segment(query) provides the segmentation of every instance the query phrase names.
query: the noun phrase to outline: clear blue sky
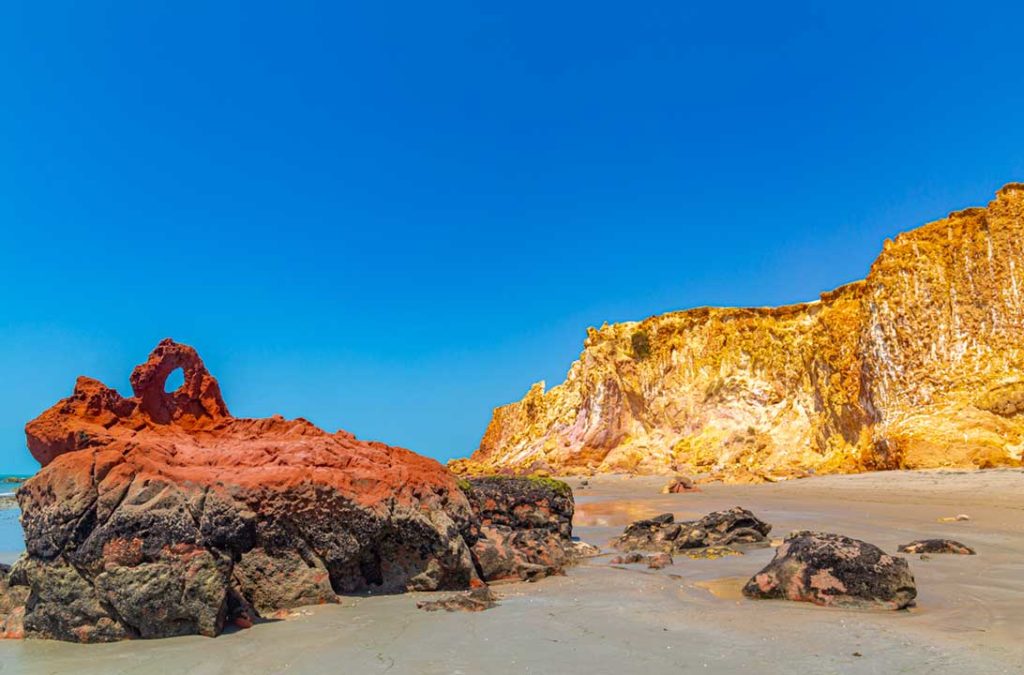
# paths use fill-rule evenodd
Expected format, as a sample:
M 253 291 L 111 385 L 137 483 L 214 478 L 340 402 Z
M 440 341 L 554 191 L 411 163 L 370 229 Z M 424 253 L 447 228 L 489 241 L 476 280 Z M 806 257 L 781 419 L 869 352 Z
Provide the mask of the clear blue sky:
M 0 12 L 0 285 L 0 470 L 29 473 L 37 467 L 24 447 L 23 424 L 69 392 L 78 373 L 95 376 L 127 393 L 129 371 L 165 335 L 196 345 L 238 416 L 302 415 L 331 430 L 339 427 L 445 459 L 473 451 L 495 406 L 519 398 L 536 379 L 558 383 L 580 350 L 586 327 L 704 304 L 773 304 L 812 299 L 821 291 L 863 276 L 886 237 L 962 207 L 984 204 L 1004 182 L 1024 179 L 1024 6 L 1020 3 L 680 3 L 532 2 L 220 3 L 5 2 Z

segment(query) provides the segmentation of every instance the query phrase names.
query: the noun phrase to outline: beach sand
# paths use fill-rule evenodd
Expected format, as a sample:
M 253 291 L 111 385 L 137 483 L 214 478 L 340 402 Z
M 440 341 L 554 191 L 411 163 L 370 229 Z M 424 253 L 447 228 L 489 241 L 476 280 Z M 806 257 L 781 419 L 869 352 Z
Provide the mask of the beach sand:
M 740 596 L 739 587 L 772 557 L 773 549 L 758 549 L 741 556 L 699 561 L 677 555 L 675 564 L 655 572 L 640 566 L 610 567 L 608 555 L 586 561 L 562 577 L 496 586 L 501 606 L 481 613 L 430 613 L 416 609 L 416 602 L 441 594 L 413 594 L 345 599 L 341 605 L 303 608 L 290 620 L 265 623 L 213 639 L 197 637 L 87 645 L 32 640 L 0 642 L 0 673 L 494 673 L 744 672 L 749 673 L 1024 673 L 1024 471 L 1019 470 L 898 472 L 822 477 L 764 485 L 704 485 L 699 493 L 660 495 L 665 478 L 592 477 L 589 488 L 577 491 L 576 535 L 602 547 L 634 519 L 669 511 L 679 518 L 696 518 L 708 512 L 737 505 L 745 507 L 773 525 L 773 538 L 797 529 L 832 531 L 863 539 L 895 554 L 898 544 L 929 537 L 953 538 L 977 549 L 977 556 L 908 556 L 919 589 L 917 608 L 899 612 L 835 610 L 781 601 L 751 601 Z M 960 513 L 970 515 L 970 521 L 939 522 Z

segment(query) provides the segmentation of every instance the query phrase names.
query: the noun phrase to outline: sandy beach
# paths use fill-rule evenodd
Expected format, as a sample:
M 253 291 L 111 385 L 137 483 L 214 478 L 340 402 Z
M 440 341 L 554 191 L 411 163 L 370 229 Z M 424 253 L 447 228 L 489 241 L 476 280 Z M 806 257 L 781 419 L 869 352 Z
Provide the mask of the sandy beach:
M 662 495 L 663 478 L 597 477 L 576 494 L 575 535 L 602 548 L 632 520 L 667 511 L 685 519 L 735 505 L 746 507 L 773 525 L 773 538 L 797 529 L 829 530 L 869 541 L 892 553 L 899 544 L 925 537 L 951 537 L 977 549 L 978 556 L 908 556 L 920 592 L 916 609 L 897 612 L 836 610 L 780 601 L 751 601 L 740 596 L 739 586 L 772 557 L 772 549 L 753 550 L 742 556 L 700 561 L 677 556 L 674 564 L 657 572 L 641 566 L 611 566 L 607 555 L 585 561 L 562 577 L 496 586 L 502 604 L 482 613 L 429 613 L 416 609 L 416 602 L 439 594 L 346 598 L 341 605 L 300 608 L 290 620 L 264 623 L 215 638 L 190 637 L 93 645 L 28 640 L 0 642 L 0 672 L 9 673 L 316 673 L 339 672 L 378 673 L 621 673 L 625 672 L 1020 673 L 1024 666 L 1024 470 L 884 472 L 822 477 L 764 485 L 705 485 L 698 493 Z M 940 522 L 958 514 L 968 514 L 969 521 Z

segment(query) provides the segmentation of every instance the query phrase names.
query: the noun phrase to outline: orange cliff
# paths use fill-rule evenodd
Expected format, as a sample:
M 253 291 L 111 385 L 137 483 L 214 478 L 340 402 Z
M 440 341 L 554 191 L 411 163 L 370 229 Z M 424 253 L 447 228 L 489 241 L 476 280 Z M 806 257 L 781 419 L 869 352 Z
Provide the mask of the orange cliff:
M 459 473 L 527 473 L 540 470 L 563 474 L 628 471 L 642 473 L 692 472 L 733 481 L 773 480 L 816 473 L 840 473 L 900 468 L 1021 466 L 1024 436 L 1024 184 L 1008 184 L 986 208 L 966 209 L 888 240 L 865 278 L 822 295 L 819 301 L 774 308 L 700 308 L 590 329 L 582 352 L 563 383 L 545 392 L 544 382 L 536 383 L 521 401 L 497 408 L 477 451 L 468 459 L 449 464 Z

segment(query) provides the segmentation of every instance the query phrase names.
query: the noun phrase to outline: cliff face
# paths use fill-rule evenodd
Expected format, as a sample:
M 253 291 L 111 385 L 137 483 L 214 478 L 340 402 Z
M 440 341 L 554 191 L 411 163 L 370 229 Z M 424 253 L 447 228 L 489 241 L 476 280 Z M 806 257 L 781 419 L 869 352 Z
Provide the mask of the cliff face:
M 1024 183 L 1004 186 L 988 207 L 964 210 L 889 240 L 865 279 L 822 295 L 819 301 L 776 308 L 698 308 L 589 330 L 583 351 L 563 383 L 546 392 L 543 382 L 534 385 L 521 401 L 497 408 L 479 447 L 470 459 L 453 462 L 452 469 L 468 473 L 502 471 L 520 473 L 542 469 L 558 473 L 692 471 L 734 480 L 761 480 L 801 475 L 897 468 L 1020 466 L 1024 440 Z

